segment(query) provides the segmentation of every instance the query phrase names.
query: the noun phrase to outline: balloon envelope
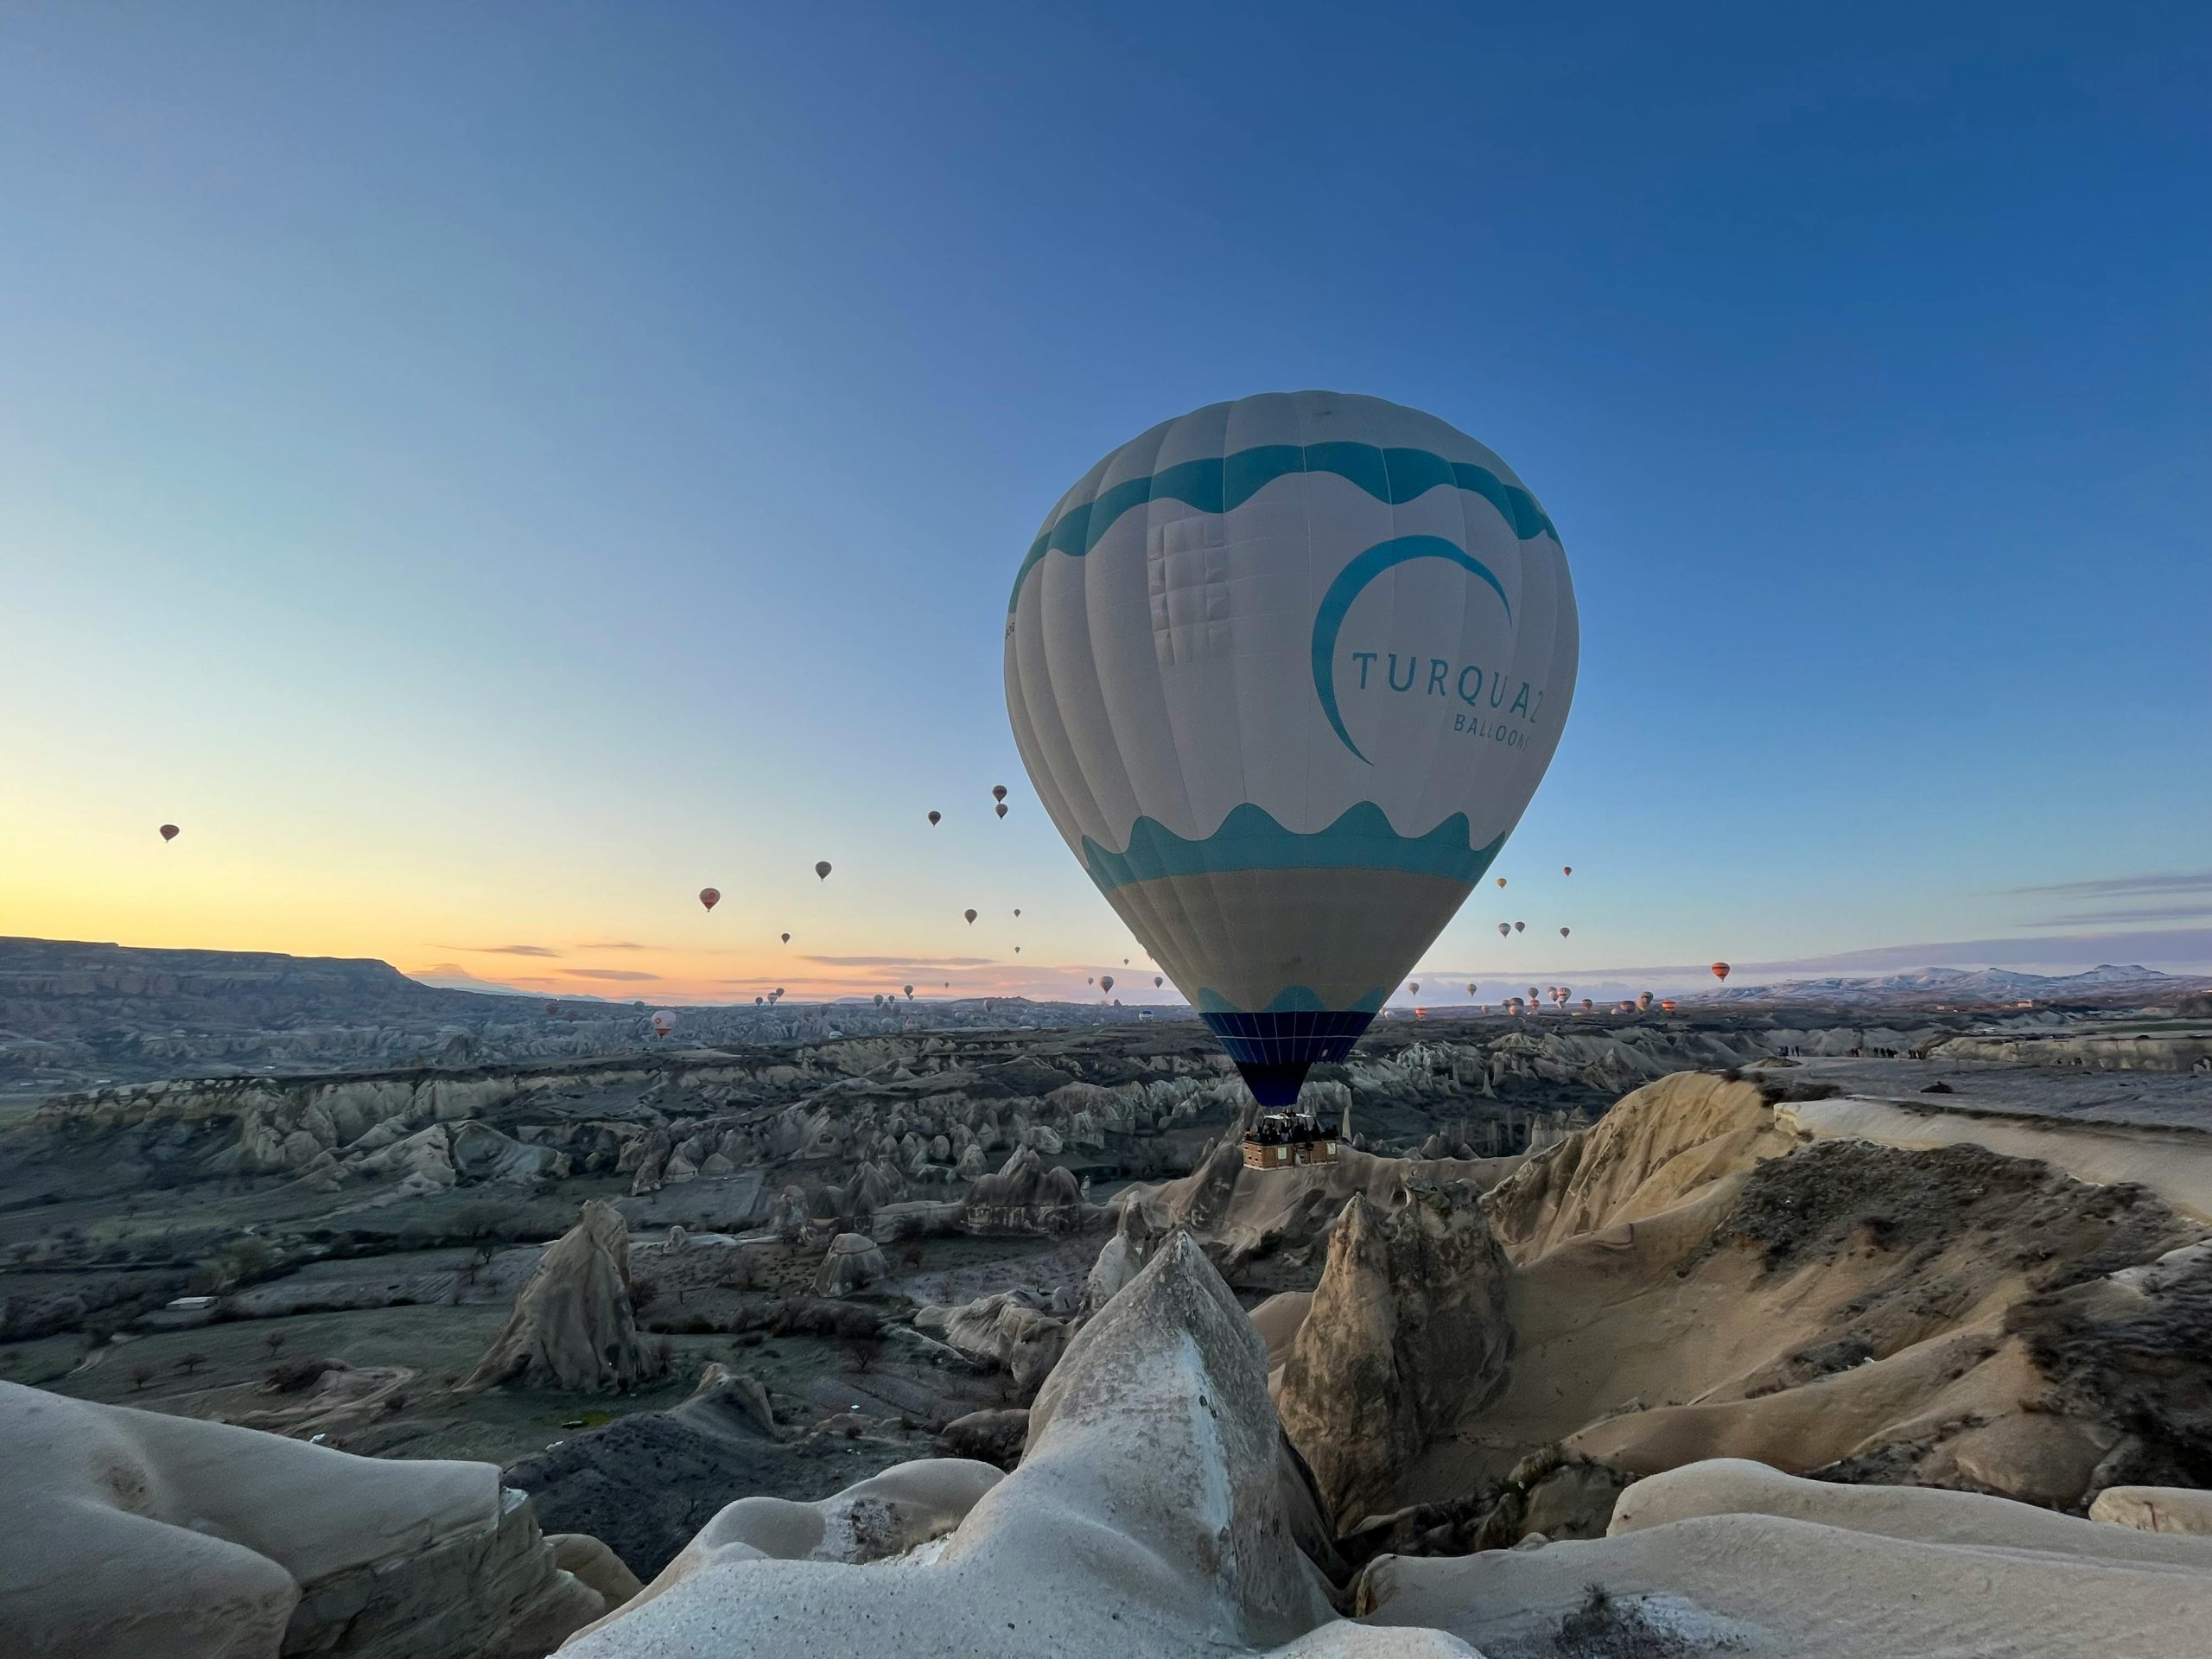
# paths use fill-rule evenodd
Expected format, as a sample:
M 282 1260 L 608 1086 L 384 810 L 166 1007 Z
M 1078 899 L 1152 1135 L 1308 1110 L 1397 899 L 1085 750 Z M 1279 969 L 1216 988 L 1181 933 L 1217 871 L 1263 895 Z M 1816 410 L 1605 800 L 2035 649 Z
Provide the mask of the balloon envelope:
M 941 822 L 941 813 L 938 810 L 932 810 L 928 812 L 927 820 L 933 827 Z
M 1515 931 L 1518 932 L 1525 929 L 1525 922 L 1516 921 L 1512 925 Z
M 1716 979 L 1725 982 L 1729 976 L 1731 970 L 1730 964 L 1725 962 L 1716 962 L 1711 964 L 1711 971 Z
M 1008 791 L 1005 785 L 994 785 L 992 791 L 995 800 L 1002 803 L 1006 798 Z
M 1566 876 L 1571 876 L 1572 873 L 1572 866 L 1564 866 L 1562 868 L 1562 874 Z
M 720 900 L 721 895 L 718 889 L 710 887 L 701 889 L 698 895 L 699 900 L 706 910 L 710 912 Z
M 1016 577 L 1003 651 L 1009 715 L 1019 750 L 1041 803 L 1076 856 L 1131 930 L 1218 1034 L 1263 1104 L 1288 1104 L 1310 1064 L 1342 1058 L 1496 858 L 1550 762 L 1573 695 L 1579 645 L 1567 563 L 1548 518 L 1498 456 L 1436 418 L 1374 398 L 1302 391 L 1218 404 L 1153 429 L 1102 460 L 1049 512 Z
M 971 925 L 976 918 L 977 912 L 971 908 L 964 911 L 965 920 Z
M 780 941 L 785 944 L 788 944 L 791 936 L 788 932 L 785 932 L 780 935 Z
M 164 823 L 159 827 L 159 833 L 165 842 L 173 841 L 181 832 L 179 827 L 173 823 Z
M 1502 937 L 1510 936 L 1511 930 L 1510 924 L 1501 922 L 1497 925 L 1497 931 Z
M 1113 976 L 1100 976 L 1099 986 L 1103 992 L 1110 992 L 1115 982 Z
M 814 868 L 818 878 L 825 880 L 833 868 L 830 862 L 824 861 L 817 862 Z

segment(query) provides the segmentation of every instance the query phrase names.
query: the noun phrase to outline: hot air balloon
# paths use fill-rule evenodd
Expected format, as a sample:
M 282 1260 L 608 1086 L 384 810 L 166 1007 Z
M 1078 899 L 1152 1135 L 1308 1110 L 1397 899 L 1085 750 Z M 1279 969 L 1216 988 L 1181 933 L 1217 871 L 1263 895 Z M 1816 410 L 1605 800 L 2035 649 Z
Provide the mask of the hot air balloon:
M 1647 990 L 1639 994 L 1635 1001 L 1636 1009 L 1639 1012 L 1648 1012 L 1654 1000 L 1653 994 Z
M 1512 924 L 1515 931 L 1518 932 L 1525 930 L 1525 922 L 1516 921 Z
M 825 880 L 833 868 L 827 860 L 817 863 L 814 868 L 818 878 Z
M 1711 966 L 1710 971 L 1717 980 L 1724 982 L 1728 978 L 1731 970 L 1730 964 L 1726 962 L 1714 962 Z
M 652 1027 L 658 1037 L 664 1039 L 671 1033 L 676 1025 L 676 1017 L 671 1010 L 660 1010 L 652 1014 L 651 1018 Z
M 1018 944 L 1014 947 L 1014 954 L 1020 954 L 1021 948 Z
M 1087 976 L 1086 982 L 1087 986 L 1095 984 L 1096 981 L 1093 978 Z
M 1508 884 L 1507 878 L 1500 877 L 1496 879 L 1496 886 L 1503 890 Z
M 1572 873 L 1572 866 L 1562 866 L 1562 876 L 1571 876 Z
M 1497 925 L 1497 930 L 1501 937 L 1509 937 L 1511 931 L 1510 924 L 1501 922 Z
M 1100 976 L 1099 986 L 1103 993 L 1110 993 L 1115 982 L 1112 975 Z
M 181 833 L 179 827 L 173 823 L 163 823 L 159 828 L 159 834 L 165 842 L 172 841 Z
M 911 1000 L 914 993 L 914 987 L 908 983 L 902 988 L 906 996 Z
M 1000 785 L 995 785 L 991 792 L 995 800 L 1002 803 L 1006 800 L 1008 791 L 1007 786 Z
M 941 814 L 938 810 L 931 810 L 927 814 L 927 820 L 931 825 L 937 826 L 941 821 Z
M 1341 1059 L 1496 858 L 1550 762 L 1572 696 L 1579 645 L 1571 580 L 1551 521 L 1495 454 L 1435 418 L 1373 398 L 1305 391 L 1217 404 L 1154 429 L 1102 461 L 1052 509 L 1019 569 L 1003 652 L 1010 722 L 1031 782 L 1063 838 L 1135 935 L 1216 1031 L 1263 1106 L 1291 1104 L 1311 1064 Z M 1409 674 L 1427 676 L 1421 695 L 1402 695 Z
M 1586 1013 L 1592 1011 L 1594 1007 L 1593 999 L 1585 997 L 1581 1002 L 1581 1007 Z
M 975 910 L 970 908 L 965 910 L 963 913 L 966 922 L 971 926 L 976 918 L 978 912 Z
M 999 803 L 995 809 L 996 817 L 1002 820 L 1007 815 L 1008 810 L 1005 803 Z
M 1017 907 L 1012 912 L 1014 917 L 1019 918 L 1021 913 L 1020 908 Z
M 1478 988 L 1476 982 L 1469 982 L 1466 987 L 1466 992 L 1471 996 L 1474 995 L 1477 992 Z
M 1560 936 L 1563 938 L 1569 937 L 1571 930 L 1567 926 L 1563 926 L 1559 929 Z
M 780 934 L 780 939 L 782 943 L 787 944 L 790 940 L 791 936 L 787 931 Z
M 1409 994 L 1418 995 L 1420 988 L 1418 982 L 1413 982 L 1408 984 Z
M 1676 1002 L 1671 999 L 1662 999 L 1659 1004 L 1663 1012 L 1672 1013 L 1676 1010 Z
M 873 1000 L 874 1006 L 879 1009 L 883 1006 L 884 998 L 881 993 L 874 994 Z
M 1155 988 L 1159 988 L 1164 985 L 1164 977 L 1160 976 L 1155 976 L 1154 982 Z
M 710 887 L 701 889 L 698 895 L 699 900 L 704 908 L 709 912 L 720 902 L 721 895 L 718 889 Z
M 1538 1000 L 1541 994 L 1537 987 L 1531 986 L 1528 988 L 1528 997 L 1529 1001 L 1533 1002 Z

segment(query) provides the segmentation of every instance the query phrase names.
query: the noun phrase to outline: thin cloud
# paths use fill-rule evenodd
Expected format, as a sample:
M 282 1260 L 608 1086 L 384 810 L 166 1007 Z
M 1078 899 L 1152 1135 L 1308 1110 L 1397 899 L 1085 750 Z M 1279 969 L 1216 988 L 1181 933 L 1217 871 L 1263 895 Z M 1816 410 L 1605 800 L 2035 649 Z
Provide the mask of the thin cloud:
M 2009 889 L 2012 893 L 2082 897 L 2115 897 L 2166 893 L 2212 893 L 2212 870 L 2156 874 L 2055 884 L 2021 887 Z
M 2121 909 L 2039 919 L 2027 924 L 2034 927 L 2059 928 L 2100 926 L 2123 926 L 2138 923 L 2165 922 L 2212 918 L 2212 904 L 2187 904 Z
M 875 968 L 973 968 L 995 965 L 995 959 L 975 957 L 937 957 L 888 956 L 803 956 L 799 959 L 808 963 L 830 966 Z
M 571 969 L 561 970 L 564 977 L 599 981 L 620 982 L 649 982 L 659 980 L 660 976 L 645 971 L 596 969 Z
M 641 943 L 621 941 L 599 941 L 582 944 L 575 948 L 594 951 L 601 950 L 627 951 L 652 950 L 658 947 Z
M 558 958 L 566 953 L 556 949 L 537 944 L 517 944 L 495 946 L 463 946 L 450 944 L 436 944 L 434 948 L 455 950 L 471 954 L 496 954 L 531 957 Z

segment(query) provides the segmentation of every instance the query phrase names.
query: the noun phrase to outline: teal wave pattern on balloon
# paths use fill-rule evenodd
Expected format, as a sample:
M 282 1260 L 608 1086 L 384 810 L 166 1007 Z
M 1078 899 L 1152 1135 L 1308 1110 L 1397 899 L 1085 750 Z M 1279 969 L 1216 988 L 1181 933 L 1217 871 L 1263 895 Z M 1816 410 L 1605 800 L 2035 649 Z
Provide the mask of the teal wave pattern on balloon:
M 1413 500 L 1433 488 L 1448 485 L 1482 495 L 1492 504 L 1523 541 L 1541 535 L 1559 543 L 1556 528 L 1530 493 L 1475 463 L 1452 461 L 1429 451 L 1338 441 L 1311 445 L 1264 445 L 1222 457 L 1189 461 L 1113 486 L 1090 500 L 1071 505 L 1033 542 L 1017 574 L 1008 610 L 1014 610 L 1028 573 L 1052 550 L 1079 557 L 1087 554 L 1122 515 L 1154 499 L 1176 499 L 1208 514 L 1223 513 L 1244 504 L 1269 482 L 1296 473 L 1326 473 L 1346 478 L 1376 499 L 1395 506 Z
M 1214 990 L 1202 987 L 1197 994 L 1194 1007 L 1201 1014 L 1274 1014 L 1351 1012 L 1372 1015 L 1379 1012 L 1389 1000 L 1389 987 L 1372 988 L 1344 1010 L 1331 1009 L 1313 988 L 1300 985 L 1283 988 L 1261 1009 L 1242 1009 Z
M 1084 866 L 1103 893 L 1136 882 L 1173 877 L 1258 870 L 1371 869 L 1436 876 L 1472 887 L 1504 845 L 1505 833 L 1484 848 L 1471 847 L 1471 822 L 1465 813 L 1454 813 L 1421 836 L 1397 833 L 1379 805 L 1363 800 L 1319 832 L 1301 833 L 1288 830 L 1257 804 L 1243 802 L 1231 810 L 1211 836 L 1189 840 L 1147 816 L 1135 820 L 1127 850 L 1115 853 L 1086 836 L 1082 842 Z

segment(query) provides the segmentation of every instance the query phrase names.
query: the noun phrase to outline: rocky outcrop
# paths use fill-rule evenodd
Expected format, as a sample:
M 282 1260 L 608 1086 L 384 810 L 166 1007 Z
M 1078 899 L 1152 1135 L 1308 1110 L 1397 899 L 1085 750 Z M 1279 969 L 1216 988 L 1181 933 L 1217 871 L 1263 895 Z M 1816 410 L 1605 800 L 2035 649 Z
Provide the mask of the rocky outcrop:
M 1189 1176 L 1154 1187 L 1131 1187 L 1118 1198 L 1117 1242 L 1108 1246 L 1094 1272 L 1089 1302 L 1096 1306 L 1146 1261 L 1158 1241 L 1180 1230 L 1191 1233 L 1224 1274 L 1246 1282 L 1262 1265 L 1308 1286 L 1331 1229 L 1354 1195 L 1385 1210 L 1399 1205 L 1409 1183 L 1452 1184 L 1478 1195 L 1517 1166 L 1517 1160 L 1428 1160 L 1386 1158 L 1342 1147 L 1335 1161 L 1273 1170 L 1255 1169 L 1244 1164 L 1239 1139 L 1224 1135 Z
M 880 1249 L 872 1236 L 861 1233 L 843 1232 L 834 1236 L 817 1273 L 813 1287 L 817 1296 L 844 1297 L 864 1288 L 883 1278 L 888 1270 Z
M 813 1659 L 880 1659 L 888 1641 L 903 1653 L 989 1656 L 1252 1653 L 1295 1643 L 1299 1655 L 1447 1652 L 1337 1626 L 1321 1578 L 1292 1541 L 1302 1526 L 1296 1498 L 1285 1491 L 1281 1440 L 1265 1389 L 1265 1350 L 1203 1253 L 1185 1238 L 1168 1245 L 1074 1341 L 1033 1409 L 1027 1452 L 1012 1475 L 976 1465 L 976 1482 L 995 1481 L 946 1536 L 863 1567 L 835 1520 L 791 1513 L 811 1505 L 748 1511 L 650 1586 L 645 1597 L 570 1644 L 572 1659 L 696 1659 L 739 1650 L 786 1651 L 799 1637 Z M 882 1529 L 896 1549 L 932 1529 L 894 1515 Z M 938 1464 L 916 1465 L 934 1487 Z M 950 1504 L 923 1510 L 949 1518 Z
M 586 1203 L 575 1226 L 549 1248 L 518 1294 L 510 1320 L 461 1386 L 468 1389 L 508 1386 L 557 1388 L 572 1391 L 605 1391 L 627 1388 L 654 1373 L 652 1363 L 637 1332 L 631 1303 L 627 1230 L 620 1215 L 604 1200 Z
M 1077 1230 L 1087 1223 L 1088 1213 L 1077 1180 L 1064 1166 L 1047 1165 L 1033 1145 L 1022 1145 L 1014 1152 L 998 1171 L 974 1179 L 963 1207 L 963 1224 L 970 1231 L 982 1233 L 1056 1233 Z
M 88 1403 L 0 1382 L 0 1426 L 16 1536 L 0 1580 L 0 1627 L 10 1649 L 58 1659 L 275 1659 L 281 1653 L 348 1659 L 474 1659 L 492 1652 L 523 1659 L 544 1653 L 610 1605 L 607 1598 L 561 1567 L 520 1494 L 503 1491 L 495 1466 L 468 1462 L 368 1459 L 251 1429 Z
M 1425 1634 L 1444 1630 L 1489 1654 L 1818 1655 L 1823 1659 L 1892 1659 L 1901 1654 L 2004 1654 L 2014 1659 L 2161 1659 L 2203 1649 L 2202 1610 L 2212 1599 L 2212 1540 L 2149 1535 L 1978 1494 L 1796 1480 L 1752 1464 L 1702 1463 L 1630 1487 L 1617 1502 L 1611 1535 L 1595 1541 L 1495 1550 L 1452 1560 L 1385 1557 L 1367 1568 L 1355 1592 L 1370 1625 Z
M 1505 1381 L 1513 1346 L 1506 1308 L 1507 1262 L 1485 1224 L 1474 1192 L 1461 1185 L 1408 1181 L 1403 1204 L 1387 1213 L 1357 1195 L 1350 1199 L 1332 1237 L 1325 1268 L 1285 1362 L 1278 1401 L 1285 1430 L 1311 1465 L 1325 1499 L 1346 1521 L 1392 1506 L 1401 1475 L 1433 1436 L 1497 1393 Z
M 1071 1334 L 1068 1323 L 1048 1313 L 1038 1294 L 1020 1289 L 995 1293 L 963 1305 L 925 1306 L 915 1315 L 914 1326 L 971 1360 L 1008 1372 L 1017 1388 L 1027 1392 L 1039 1385 L 1058 1361 Z

